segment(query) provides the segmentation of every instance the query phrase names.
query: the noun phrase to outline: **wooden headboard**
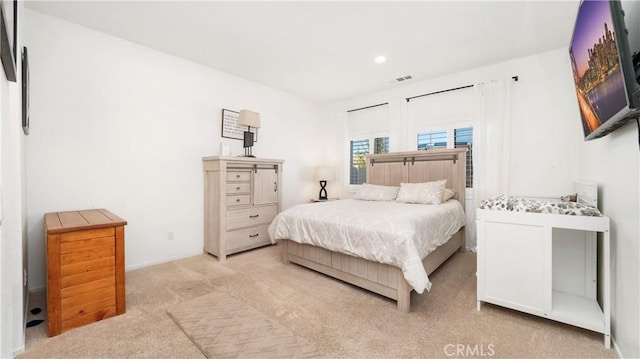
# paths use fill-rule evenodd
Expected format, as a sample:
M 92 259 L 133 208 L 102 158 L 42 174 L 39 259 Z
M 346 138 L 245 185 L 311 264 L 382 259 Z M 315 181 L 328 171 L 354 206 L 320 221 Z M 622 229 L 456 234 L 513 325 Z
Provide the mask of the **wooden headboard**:
M 456 191 L 455 198 L 465 207 L 466 169 L 466 148 L 457 148 L 455 149 L 437 149 L 422 151 L 401 152 L 378 154 L 371 154 L 366 156 L 366 183 L 391 186 L 400 186 L 400 182 L 409 183 L 416 183 L 447 179 L 446 187 Z

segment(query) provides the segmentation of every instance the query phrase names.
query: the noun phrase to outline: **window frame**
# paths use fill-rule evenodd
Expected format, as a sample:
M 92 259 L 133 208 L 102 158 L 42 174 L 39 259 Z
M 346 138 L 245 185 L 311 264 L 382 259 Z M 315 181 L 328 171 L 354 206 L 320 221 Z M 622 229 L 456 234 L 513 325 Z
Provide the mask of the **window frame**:
M 376 138 L 389 138 L 389 150 L 391 139 L 389 133 L 381 132 L 375 132 L 373 133 L 355 135 L 348 137 L 347 142 L 347 148 L 348 148 L 346 161 L 347 165 L 345 172 L 347 174 L 346 179 L 346 184 L 348 187 L 350 192 L 356 192 L 363 184 L 351 184 L 351 150 L 351 141 L 360 141 L 369 140 L 369 151 L 375 150 L 374 147 Z M 367 153 L 371 155 L 371 152 Z M 366 169 L 366 163 L 365 166 Z
M 425 126 L 421 126 L 416 128 L 415 135 L 415 141 L 413 147 L 418 151 L 418 136 L 420 133 L 431 132 L 439 132 L 446 131 L 447 135 L 447 144 L 446 148 L 451 149 L 455 148 L 455 130 L 457 129 L 472 128 L 472 145 L 474 137 L 473 136 L 475 128 L 472 121 L 468 120 L 469 121 L 459 121 L 448 123 L 442 123 Z M 466 186 L 467 190 L 472 190 L 474 187 L 467 187 Z

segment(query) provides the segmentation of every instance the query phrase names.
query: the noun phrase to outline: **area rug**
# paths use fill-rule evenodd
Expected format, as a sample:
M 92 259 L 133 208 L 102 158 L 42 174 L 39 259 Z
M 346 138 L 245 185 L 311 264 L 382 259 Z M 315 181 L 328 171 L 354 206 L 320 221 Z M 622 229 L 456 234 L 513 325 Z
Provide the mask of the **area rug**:
M 306 358 L 320 356 L 314 346 L 307 340 L 297 336 L 285 327 L 244 302 L 224 292 L 216 292 L 181 303 L 168 309 L 167 313 L 207 358 L 252 358 Z

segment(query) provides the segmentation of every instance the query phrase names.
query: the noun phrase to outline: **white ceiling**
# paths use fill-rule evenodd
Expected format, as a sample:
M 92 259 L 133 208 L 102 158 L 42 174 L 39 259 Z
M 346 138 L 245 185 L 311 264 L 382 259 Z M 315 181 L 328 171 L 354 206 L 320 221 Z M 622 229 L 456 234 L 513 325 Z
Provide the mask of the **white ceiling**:
M 412 81 L 419 81 L 524 56 L 568 46 L 578 5 L 577 1 L 416 1 L 408 2 L 386 1 L 276 1 L 272 2 L 216 1 L 49 1 L 25 1 L 27 7 L 216 69 L 249 80 L 320 103 L 347 98 L 400 85 L 395 78 L 407 75 L 413 76 Z M 386 55 L 387 63 L 377 65 L 373 60 L 376 55 Z

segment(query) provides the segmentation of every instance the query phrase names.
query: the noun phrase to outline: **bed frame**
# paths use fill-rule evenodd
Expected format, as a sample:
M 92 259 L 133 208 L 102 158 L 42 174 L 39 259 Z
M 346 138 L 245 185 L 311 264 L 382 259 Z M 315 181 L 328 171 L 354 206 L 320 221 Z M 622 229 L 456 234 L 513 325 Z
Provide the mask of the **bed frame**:
M 292 262 L 387 297 L 397 301 L 398 310 L 405 313 L 410 311 L 410 293 L 412 289 L 404 278 L 400 268 L 328 250 L 308 244 L 302 244 L 289 240 L 282 240 L 282 259 L 285 264 Z M 366 155 L 366 183 L 381 185 L 399 186 L 401 182 L 416 183 L 447 179 L 447 187 L 456 190 L 454 198 L 460 201 L 464 209 L 466 181 L 466 147 L 456 149 L 437 149 L 425 151 L 402 152 Z M 463 251 L 465 247 L 464 226 L 454 236 L 423 259 L 423 264 L 428 276 L 458 250 Z

